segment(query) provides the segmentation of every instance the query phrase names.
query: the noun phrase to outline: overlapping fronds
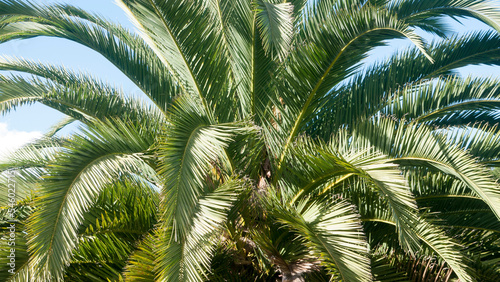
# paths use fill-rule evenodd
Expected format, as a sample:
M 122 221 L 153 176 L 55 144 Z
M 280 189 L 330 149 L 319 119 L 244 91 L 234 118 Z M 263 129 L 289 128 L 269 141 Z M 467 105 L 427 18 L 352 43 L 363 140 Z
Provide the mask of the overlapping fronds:
M 412 25 L 422 28 L 424 30 L 438 34 L 442 34 L 442 28 L 443 24 L 440 19 L 435 19 L 438 17 L 448 16 L 454 19 L 464 17 L 475 18 L 491 26 L 497 30 L 500 30 L 500 20 L 499 13 L 500 9 L 494 1 L 489 0 L 485 1 L 473 0 L 449 0 L 427 1 L 416 1 L 418 0 L 404 1 L 398 0 L 396 1 L 389 1 L 388 6 L 397 13 L 399 17 L 403 18 Z
M 279 4 L 270 3 L 263 1 L 256 1 L 256 23 L 258 28 L 260 29 L 264 50 L 272 56 L 283 60 L 287 55 L 291 46 L 293 33 L 293 18 L 292 14 L 293 10 L 293 4 L 284 2 Z
M 399 124 L 398 126 L 394 121 L 384 118 L 376 121 L 366 123 L 356 131 L 356 138 L 358 142 L 374 146 L 394 159 L 393 161 L 402 165 L 407 166 L 419 165 L 435 169 L 455 177 L 461 181 L 482 198 L 490 207 L 498 217 L 499 199 L 498 187 L 494 180 L 484 166 L 476 162 L 473 158 L 463 151 L 447 144 L 445 140 L 439 136 L 435 134 L 425 126 L 416 124 L 411 124 L 407 126 Z
M 417 94 L 420 86 L 430 90 L 427 82 L 437 78 L 445 77 L 441 83 L 445 87 L 446 76 L 450 75 L 458 68 L 468 65 L 489 64 L 498 65 L 500 56 L 500 39 L 497 34 L 490 32 L 479 32 L 453 37 L 445 41 L 437 41 L 428 48 L 428 52 L 434 60 L 434 64 L 430 62 L 415 48 L 394 55 L 385 62 L 375 64 L 369 67 L 361 74 L 350 79 L 346 85 L 341 85 L 333 89 L 330 95 L 326 96 L 323 101 L 324 105 L 315 118 L 310 122 L 308 131 L 313 134 L 317 134 L 327 139 L 340 127 L 350 126 L 378 114 L 381 110 L 385 114 L 393 115 L 392 107 L 399 108 L 403 106 L 397 103 L 402 99 L 403 89 L 409 89 Z M 488 87 L 482 88 L 477 84 L 475 90 L 472 85 L 468 86 L 462 85 L 463 89 L 469 89 L 469 94 L 473 95 L 488 94 L 484 92 Z M 423 108 L 427 106 L 422 104 L 415 105 L 410 103 L 406 106 L 414 112 L 413 106 Z M 405 113 L 401 113 L 398 117 L 402 117 Z M 454 94 L 458 98 L 461 94 Z M 479 93 L 473 92 L 479 89 Z M 449 80 L 454 81 L 459 78 Z
M 500 229 L 499 156 L 499 79 L 462 78 L 456 70 L 469 65 L 500 65 L 500 7 L 492 1 L 464 0 L 415 1 L 411 0 L 288 0 L 117 0 L 138 29 L 135 33 L 76 7 L 63 4 L 38 5 L 25 0 L 0 0 L 0 43 L 43 36 L 67 39 L 98 52 L 141 89 L 147 101 L 131 95 L 92 75 L 49 64 L 2 56 L 0 60 L 0 113 L 5 114 L 21 106 L 39 102 L 67 115 L 41 138 L 19 148 L 0 163 L 0 191 L 9 192 L 9 181 L 16 180 L 16 251 L 19 256 L 14 277 L 1 266 L 1 279 L 13 281 L 322 281 L 481 280 L 499 278 Z M 364 67 L 364 60 L 375 47 L 386 45 L 392 39 L 406 39 L 414 45 L 382 61 Z M 453 36 L 447 16 L 453 19 L 474 18 L 494 29 Z M 0 198 L 1 255 L 7 254 L 7 207 L 14 200 Z M 82 127 L 62 138 L 59 131 L 75 121 Z M 437 36 L 430 45 L 417 34 L 422 30 Z
M 39 6 L 21 1 L 1 1 L 0 6 L 0 13 L 2 17 L 1 42 L 22 38 L 29 38 L 37 36 L 46 36 L 64 38 L 81 44 L 101 54 L 135 83 L 157 104 L 159 108 L 164 110 L 179 91 L 178 87 L 173 81 L 167 70 L 162 67 L 161 60 L 155 56 L 151 48 L 137 35 L 118 25 L 109 22 L 74 6 L 57 4 L 46 6 Z
M 404 118 L 418 122 L 426 123 L 431 125 L 444 126 L 448 125 L 457 126 L 475 122 L 488 122 L 492 124 L 496 123 L 498 114 L 494 111 L 498 106 L 499 101 L 498 98 L 500 91 L 497 79 L 477 79 L 454 77 L 450 77 L 444 80 L 405 87 L 395 93 L 393 98 L 389 99 L 387 108 L 383 108 L 382 112 L 388 115 L 393 115 L 400 119 Z
M 272 135 L 275 143 L 270 147 L 279 158 L 280 166 L 294 139 L 306 123 L 315 115 L 324 95 L 328 94 L 333 87 L 352 73 L 360 60 L 366 56 L 367 52 L 376 46 L 383 45 L 383 41 L 392 38 L 405 37 L 409 39 L 431 60 L 427 54 L 420 38 L 403 22 L 395 18 L 389 11 L 377 9 L 368 5 L 358 9 L 345 9 L 342 13 L 338 13 L 330 20 L 325 23 L 315 22 L 304 28 L 309 31 L 307 40 L 313 43 L 303 45 L 293 51 L 287 68 L 284 72 L 282 85 L 279 86 L 279 100 L 273 105 L 281 111 L 280 130 Z M 273 130 L 274 126 L 268 125 L 267 130 Z
M 358 215 L 354 211 L 353 207 L 345 202 L 330 203 L 312 202 L 303 201 L 294 206 L 280 204 L 277 199 L 270 203 L 268 208 L 277 221 L 282 223 L 296 231 L 299 235 L 305 239 L 305 243 L 320 262 L 318 262 L 324 266 L 329 270 L 330 274 L 339 279 L 347 281 L 371 281 L 371 276 L 369 262 L 367 255 L 368 247 L 364 238 Z
M 154 179 L 155 173 L 149 165 L 142 160 L 140 156 L 150 147 L 154 137 L 143 131 L 140 127 L 121 121 L 110 121 L 106 123 L 96 123 L 94 127 L 84 130 L 85 135 L 73 137 L 58 156 L 56 162 L 48 165 L 43 184 L 37 193 L 44 195 L 38 199 L 36 204 L 38 208 L 28 222 L 29 238 L 30 263 L 36 270 L 36 277 L 41 280 L 62 278 L 63 265 L 69 262 L 72 250 L 76 247 L 77 230 L 83 221 L 83 213 L 91 207 L 95 200 L 106 184 L 114 182 L 122 173 L 149 175 L 149 179 Z

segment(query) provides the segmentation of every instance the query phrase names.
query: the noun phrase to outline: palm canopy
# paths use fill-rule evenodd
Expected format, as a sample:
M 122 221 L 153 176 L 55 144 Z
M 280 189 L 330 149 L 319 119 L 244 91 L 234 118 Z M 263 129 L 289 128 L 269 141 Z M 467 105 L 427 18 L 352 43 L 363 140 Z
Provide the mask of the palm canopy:
M 500 193 L 495 169 L 500 155 L 498 122 L 499 80 L 459 76 L 454 70 L 471 64 L 500 64 L 500 8 L 488 1 L 460 0 L 413 1 L 301 0 L 286 1 L 176 0 L 118 0 L 138 29 L 139 35 L 71 5 L 40 6 L 27 1 L 0 0 L 0 40 L 4 42 L 41 36 L 59 37 L 77 42 L 102 54 L 142 90 L 149 100 L 137 100 L 91 75 L 19 58 L 0 58 L 0 70 L 17 72 L 0 76 L 0 112 L 4 113 L 37 101 L 69 116 L 44 137 L 16 151 L 0 167 L 1 172 L 17 171 L 17 212 L 15 220 L 2 211 L 2 225 L 5 231 L 12 219 L 18 224 L 16 250 L 19 255 L 14 276 L 2 270 L 3 278 L 13 281 L 225 281 L 229 280 L 300 281 L 385 281 L 426 280 L 496 281 L 500 274 L 498 262 L 500 222 Z M 370 50 L 396 38 L 406 38 L 415 46 L 371 67 L 361 67 Z M 472 17 L 489 25 L 495 30 L 458 35 L 450 34 L 444 16 L 455 18 Z M 66 137 L 56 135 L 57 131 L 75 120 L 82 121 L 81 131 Z M 437 41 L 427 44 L 416 32 L 417 28 L 436 35 Z M 2 190 L 7 191 L 6 173 L 2 173 Z M 9 252 L 6 239 L 2 241 L 2 252 Z

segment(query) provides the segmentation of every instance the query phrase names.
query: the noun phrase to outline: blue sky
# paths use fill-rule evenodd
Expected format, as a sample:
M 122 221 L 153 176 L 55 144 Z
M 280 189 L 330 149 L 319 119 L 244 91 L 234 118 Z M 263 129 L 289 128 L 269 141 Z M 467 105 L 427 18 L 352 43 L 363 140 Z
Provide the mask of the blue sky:
M 101 79 L 122 88 L 125 93 L 140 94 L 140 90 L 111 64 L 105 60 L 102 56 L 87 48 L 66 40 L 51 38 L 42 37 L 26 40 L 18 40 L 6 43 L 0 45 L 0 56 L 13 56 L 61 65 L 71 69 L 88 72 Z M 36 104 L 19 108 L 14 112 L 0 117 L 0 156 L 3 150 L 16 147 L 48 130 L 52 124 L 63 118 L 62 114 L 43 105 Z M 125 13 L 115 4 L 114 0 L 72 0 L 67 2 L 99 14 L 112 21 L 118 22 L 127 27 L 134 29 L 133 25 L 129 22 Z M 398 48 L 409 46 L 408 42 L 401 40 L 397 40 L 388 47 L 379 48 L 372 52 L 372 58 L 368 61 L 381 60 L 388 56 Z M 461 70 L 462 75 L 473 74 L 483 76 L 500 76 L 500 67 L 473 66 Z M 463 25 L 454 24 L 456 31 L 463 32 L 488 28 L 483 24 L 474 20 L 465 20 Z M 43 4 L 58 2 L 54 0 L 35 0 L 31 2 Z M 426 35 L 427 39 L 432 38 Z

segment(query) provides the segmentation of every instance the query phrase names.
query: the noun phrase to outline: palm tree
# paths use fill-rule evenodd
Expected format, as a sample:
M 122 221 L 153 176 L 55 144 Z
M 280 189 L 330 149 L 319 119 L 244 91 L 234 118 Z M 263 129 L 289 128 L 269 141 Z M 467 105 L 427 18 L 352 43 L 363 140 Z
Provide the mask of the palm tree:
M 16 224 L 15 275 L 3 260 L 1 277 L 13 281 L 307 281 L 408 281 L 445 281 L 456 278 L 462 281 L 499 281 L 500 186 L 495 182 L 500 153 L 498 119 L 500 80 L 458 76 L 455 69 L 472 64 L 500 64 L 500 8 L 486 1 L 470 0 L 415 1 L 411 0 L 293 0 L 289 1 L 173 0 L 123 0 L 118 2 L 140 30 L 139 35 L 68 4 L 41 6 L 21 0 L 0 0 L 0 40 L 4 42 L 41 36 L 66 38 L 99 52 L 142 89 L 148 100 L 139 100 L 89 74 L 18 58 L 1 58 L 0 70 L 17 72 L 0 76 L 0 111 L 5 114 L 19 106 L 39 102 L 68 115 L 45 136 L 13 153 L 0 167 L 1 171 L 16 171 L 16 212 L 14 220 L 2 209 L 2 225 L 6 236 L 12 219 Z M 372 49 L 394 38 L 406 38 L 415 46 L 384 61 L 365 68 L 362 61 Z M 450 36 L 444 17 L 478 19 L 497 30 Z M 80 130 L 64 138 L 56 132 L 74 121 L 82 122 Z M 416 32 L 417 28 L 435 35 L 437 40 L 427 45 Z M 1 260 L 10 252 L 7 236 L 3 237 Z M 5 193 L 8 189 L 5 172 L 0 182 Z

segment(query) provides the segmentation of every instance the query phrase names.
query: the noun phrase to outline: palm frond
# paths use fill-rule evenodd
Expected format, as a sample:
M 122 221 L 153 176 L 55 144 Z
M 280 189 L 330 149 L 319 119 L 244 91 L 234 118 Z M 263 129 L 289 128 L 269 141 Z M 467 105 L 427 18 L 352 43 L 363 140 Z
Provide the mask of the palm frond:
M 256 1 L 256 23 L 258 28 L 259 28 L 264 50 L 274 58 L 282 60 L 286 57 L 289 51 L 293 34 L 293 17 L 292 15 L 293 7 L 290 3 L 286 3 L 275 4 L 264 1 Z
M 391 56 L 387 62 L 377 63 L 367 68 L 363 73 L 350 79 L 346 85 L 342 85 L 333 89 L 330 95 L 325 96 L 322 102 L 323 106 L 316 117 L 308 125 L 308 132 L 321 136 L 324 140 L 328 140 L 333 132 L 342 127 L 352 128 L 352 125 L 375 115 L 387 107 L 386 113 L 391 114 L 388 102 L 395 103 L 400 97 L 402 89 L 414 89 L 421 85 L 425 85 L 430 80 L 442 77 L 444 80 L 458 68 L 470 65 L 485 64 L 498 65 L 500 56 L 500 39 L 497 34 L 490 32 L 480 32 L 450 38 L 450 40 L 435 42 L 428 50 L 429 54 L 436 60 L 431 64 L 416 48 Z M 416 107 L 420 105 L 411 105 Z
M 423 122 L 433 125 L 439 126 L 448 125 L 456 126 L 473 122 L 480 122 L 484 119 L 490 121 L 495 120 L 496 115 L 493 111 L 500 106 L 498 98 L 500 92 L 497 79 L 478 79 L 454 77 L 450 77 L 439 81 L 406 87 L 395 93 L 393 98 L 389 99 L 387 106 L 381 111 L 387 115 L 393 115 L 398 118 L 402 119 L 403 117 L 410 121 Z
M 406 166 L 422 166 L 432 168 L 453 176 L 460 180 L 483 199 L 497 216 L 499 216 L 499 197 L 497 185 L 492 178 L 490 173 L 480 164 L 464 152 L 448 144 L 441 138 L 432 133 L 426 126 L 411 124 L 407 126 L 397 126 L 394 121 L 385 118 L 381 118 L 373 123 L 367 122 L 356 130 L 356 134 L 360 143 L 376 147 L 393 158 L 393 162 Z
M 395 18 L 390 12 L 367 6 L 357 9 L 345 9 L 335 14 L 332 19 L 324 23 L 314 21 L 304 28 L 310 38 L 304 38 L 308 41 L 312 42 L 294 50 L 291 54 L 290 61 L 283 76 L 283 85 L 279 85 L 281 96 L 274 102 L 274 106 L 282 112 L 279 133 L 272 134 L 279 142 L 271 148 L 278 157 L 278 170 L 281 171 L 281 165 L 294 139 L 303 127 L 315 114 L 323 97 L 330 92 L 333 87 L 341 81 L 347 78 L 358 65 L 349 62 L 361 60 L 368 51 L 377 46 L 383 45 L 383 41 L 392 38 L 405 37 L 410 40 L 429 58 L 421 40 L 405 23 Z M 267 126 L 268 130 L 274 128 L 271 124 Z
M 161 61 L 152 50 L 139 36 L 134 34 L 118 25 L 109 22 L 74 6 L 60 4 L 41 6 L 25 1 L 14 0 L 16 1 L 0 1 L 0 10 L 3 24 L 0 33 L 0 43 L 21 38 L 31 38 L 37 36 L 48 36 L 68 39 L 83 45 L 101 54 L 135 83 L 157 104 L 159 108 L 165 111 L 171 101 L 180 91 L 178 86 L 172 81 L 172 77 L 163 66 Z
M 199 198 L 197 203 L 192 212 L 194 213 L 192 223 L 187 226 L 181 226 L 189 233 L 182 237 L 176 229 L 179 224 L 173 226 L 165 225 L 160 232 L 158 259 L 157 263 L 158 267 L 158 274 L 159 279 L 169 281 L 203 281 L 210 264 L 211 259 L 215 246 L 215 242 L 219 240 L 216 236 L 216 231 L 220 228 L 227 217 L 227 213 L 236 199 L 238 194 L 245 182 L 235 179 L 226 182 L 211 192 L 207 191 Z
M 423 28 L 425 30 L 439 34 L 442 27 L 442 21 L 435 20 L 436 17 L 448 16 L 456 20 L 461 17 L 467 17 L 474 18 L 500 31 L 500 6 L 494 1 L 464 0 L 449 0 L 427 1 L 405 0 L 399 0 L 397 1 L 390 1 L 388 5 L 390 9 L 395 11 L 399 16 L 412 25 Z M 439 24 L 435 26 L 436 21 Z
M 36 269 L 36 276 L 40 279 L 58 279 L 62 278 L 64 266 L 71 259 L 71 252 L 76 246 L 77 231 L 83 220 L 83 214 L 95 201 L 96 197 L 102 190 L 105 184 L 113 182 L 121 173 L 140 174 L 153 178 L 155 173 L 139 156 L 151 146 L 152 136 L 144 135 L 140 128 L 134 127 L 129 123 L 119 122 L 98 124 L 84 131 L 85 135 L 72 138 L 58 157 L 58 162 L 49 166 L 43 184 L 38 192 L 43 194 L 35 204 L 40 208 L 30 217 L 28 225 L 30 259 L 29 263 Z
M 285 205 L 287 206 L 275 202 L 268 209 L 275 216 L 277 221 L 291 228 L 306 239 L 306 243 L 314 254 L 329 271 L 332 276 L 336 276 L 340 279 L 348 281 L 369 281 L 372 279 L 370 269 L 369 260 L 367 256 L 368 247 L 364 238 L 358 215 L 354 211 L 352 206 L 345 202 L 339 202 L 331 204 L 313 202 L 305 204 L 308 201 L 300 202 L 296 207 Z
M 183 92 L 198 97 L 206 112 L 211 112 L 217 101 L 225 96 L 220 94 L 229 92 L 228 85 L 229 64 L 225 52 L 219 47 L 224 44 L 220 23 L 209 10 L 210 4 L 203 1 L 195 1 L 188 3 L 178 0 L 161 1 L 157 0 L 122 0 L 121 5 L 140 30 L 143 38 L 153 50 L 173 76 L 176 82 L 183 88 Z M 210 57 L 211 64 L 200 63 L 203 56 Z M 230 104 L 233 97 L 226 97 L 225 102 Z M 227 107 L 219 110 L 230 111 L 232 107 Z
M 146 235 L 137 246 L 137 249 L 130 257 L 127 264 L 124 269 L 124 275 L 125 281 L 134 281 L 151 282 L 156 281 L 155 278 L 156 277 L 155 262 L 157 258 L 158 244 L 157 232 L 153 232 Z
M 22 105 L 28 105 L 37 102 L 41 103 L 83 122 L 89 122 L 93 119 L 102 119 L 117 117 L 127 119 L 133 119 L 154 125 L 150 119 L 161 120 L 163 119 L 161 112 L 141 101 L 133 98 L 125 98 L 121 92 L 105 85 L 96 84 L 90 80 L 80 79 L 73 79 L 63 85 L 35 77 L 29 79 L 19 76 L 6 77 L 0 76 L 0 112 L 6 113 Z
M 498 124 L 478 123 L 460 127 L 456 130 L 451 130 L 443 134 L 447 140 L 449 140 L 453 144 L 464 150 L 467 150 L 469 154 L 475 157 L 480 161 L 484 162 L 485 165 L 490 166 L 497 166 L 500 152 L 499 153 L 498 142 L 499 135 Z
M 73 251 L 73 257 L 65 273 L 65 278 L 74 281 L 86 281 L 90 279 L 94 281 L 106 281 L 106 279 L 122 280 L 122 270 L 139 243 L 154 227 L 156 220 L 157 207 L 159 200 L 158 191 L 146 182 L 141 182 L 136 179 L 120 179 L 122 180 L 104 188 L 93 207 L 84 215 L 84 221 L 78 232 L 77 248 Z

